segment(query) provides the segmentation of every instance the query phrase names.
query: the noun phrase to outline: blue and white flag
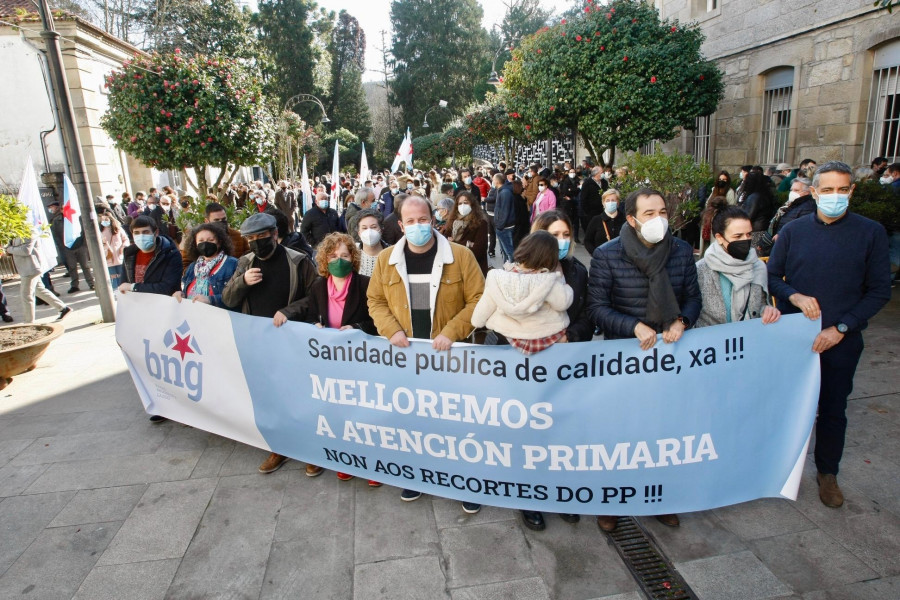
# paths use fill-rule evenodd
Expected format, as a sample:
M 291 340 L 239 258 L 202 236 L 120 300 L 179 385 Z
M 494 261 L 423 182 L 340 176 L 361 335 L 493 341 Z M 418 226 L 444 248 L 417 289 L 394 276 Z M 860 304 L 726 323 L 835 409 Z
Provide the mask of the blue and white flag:
M 74 186 L 66 173 L 64 174 L 63 197 L 64 195 L 63 205 L 61 209 L 64 219 L 64 242 L 67 248 L 71 248 L 78 238 L 82 236 L 81 216 L 77 193 Z
M 290 322 L 276 329 L 270 320 L 151 294 L 128 294 L 119 299 L 116 334 L 147 412 L 333 470 L 454 499 L 517 509 L 586 514 L 648 515 L 699 511 L 765 497 L 796 498 L 819 396 L 819 356 L 810 350 L 821 325 L 800 315 L 785 315 L 776 324 L 765 325 L 758 319 L 688 331 L 679 342 L 641 351 L 637 339 L 561 344 L 527 358 L 511 347 L 455 344 L 450 351 L 436 352 L 429 342 L 413 340 L 409 348 L 397 348 L 381 337 Z
M 30 156 L 27 158 L 17 198 L 18 202 L 28 208 L 27 219 L 31 225 L 33 238 L 37 239 L 36 252 L 40 262 L 41 273 L 44 273 L 58 264 L 58 254 L 55 243 L 50 239 L 49 226 L 49 221 L 42 201 L 32 160 Z

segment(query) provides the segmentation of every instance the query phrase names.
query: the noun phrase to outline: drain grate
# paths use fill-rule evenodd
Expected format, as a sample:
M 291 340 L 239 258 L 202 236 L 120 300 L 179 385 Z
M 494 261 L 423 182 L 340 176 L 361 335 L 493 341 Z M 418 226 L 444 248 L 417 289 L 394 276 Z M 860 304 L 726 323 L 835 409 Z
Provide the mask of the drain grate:
M 633 517 L 620 517 L 615 531 L 608 534 L 614 543 L 619 554 L 644 592 L 653 600 L 694 600 L 696 596 L 687 584 L 675 571 L 673 566 L 655 546 L 646 532 Z

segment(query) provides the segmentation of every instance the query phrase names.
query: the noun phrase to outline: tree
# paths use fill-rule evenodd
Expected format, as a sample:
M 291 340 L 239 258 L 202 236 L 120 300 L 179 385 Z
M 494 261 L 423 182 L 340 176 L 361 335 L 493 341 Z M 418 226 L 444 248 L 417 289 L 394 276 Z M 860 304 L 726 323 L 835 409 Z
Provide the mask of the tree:
M 330 119 L 334 122 L 336 127 L 344 127 L 362 139 L 368 139 L 371 132 L 371 119 L 362 84 L 362 74 L 365 64 L 365 34 L 357 19 L 342 9 L 339 15 L 337 24 L 332 31 L 329 53 L 331 57 L 330 97 L 327 103 Z
M 260 0 L 258 5 L 259 11 L 254 17 L 261 45 L 268 55 L 270 61 L 262 68 L 267 85 L 267 91 L 276 96 L 283 103 L 298 93 L 314 93 L 314 69 L 319 53 L 312 47 L 316 34 L 315 28 L 316 4 L 311 0 Z M 297 112 L 305 121 L 312 121 L 319 109 L 313 105 L 298 105 Z
M 723 93 L 721 75 L 714 63 L 705 60 L 700 51 L 704 36 L 696 24 L 685 26 L 669 20 L 661 21 L 653 5 L 637 0 L 615 0 L 606 7 L 596 7 L 588 2 L 578 18 L 565 20 L 525 38 L 504 70 L 510 112 L 514 113 L 513 128 L 520 136 L 551 136 L 569 128 L 577 130 L 592 157 L 601 165 L 604 152 L 609 149 L 613 163 L 616 149 L 634 150 L 653 140 L 669 140 L 677 134 L 678 128 L 693 128 L 696 118 L 714 112 Z
M 222 181 L 228 164 L 250 165 L 272 159 L 275 134 L 274 116 L 264 102 L 260 78 L 251 68 L 231 58 L 197 56 L 184 58 L 177 52 L 170 54 L 159 54 L 126 62 L 106 78 L 106 86 L 109 90 L 109 108 L 100 123 L 120 149 L 134 156 L 149 166 L 161 169 L 195 169 L 198 179 L 196 189 L 202 197 L 208 188 L 205 167 L 214 166 L 221 169 L 216 185 Z
M 479 69 L 488 59 L 486 44 L 487 34 L 481 26 L 483 11 L 477 0 L 394 0 L 391 5 L 391 20 L 394 27 L 392 47 L 394 79 L 390 83 L 390 102 L 401 109 L 403 123 L 416 129 L 420 128 L 426 112 L 442 99 L 447 100 L 450 110 L 459 115 L 463 108 L 475 100 L 475 90 L 480 77 Z M 429 114 L 429 124 L 435 128 L 442 128 L 452 117 L 452 112 L 437 110 Z

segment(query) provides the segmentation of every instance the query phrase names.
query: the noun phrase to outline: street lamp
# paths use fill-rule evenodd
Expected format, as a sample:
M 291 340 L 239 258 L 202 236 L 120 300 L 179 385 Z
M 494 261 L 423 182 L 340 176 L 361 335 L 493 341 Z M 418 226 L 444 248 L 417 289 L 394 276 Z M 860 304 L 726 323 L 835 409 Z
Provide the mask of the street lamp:
M 496 70 L 496 63 L 502 53 L 508 50 L 512 50 L 513 41 L 511 39 L 509 43 L 502 45 L 496 52 L 493 58 L 490 76 L 487 81 L 488 84 L 498 87 L 503 83 Z
M 438 104 L 432 107 L 427 110 L 425 115 L 424 120 L 422 127 L 424 128 L 428 128 L 430 127 L 427 121 L 428 114 L 433 110 L 439 108 L 446 109 L 448 105 L 447 101 L 441 99 Z

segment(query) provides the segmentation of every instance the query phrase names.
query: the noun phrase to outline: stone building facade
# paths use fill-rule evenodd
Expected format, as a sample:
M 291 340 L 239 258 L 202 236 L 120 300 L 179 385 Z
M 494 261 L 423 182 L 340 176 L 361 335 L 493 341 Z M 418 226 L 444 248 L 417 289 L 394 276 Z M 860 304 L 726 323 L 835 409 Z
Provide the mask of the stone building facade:
M 709 161 L 715 168 L 733 171 L 745 164 L 769 166 L 783 161 L 795 165 L 806 156 L 820 163 L 834 158 L 855 166 L 866 165 L 876 156 L 886 156 L 892 163 L 900 158 L 900 12 L 874 8 L 872 0 L 654 0 L 661 17 L 699 23 L 707 38 L 703 48 L 705 56 L 717 62 L 724 75 L 725 94 L 715 114 L 698 120 L 696 132 L 686 131 L 665 147 L 677 148 Z

